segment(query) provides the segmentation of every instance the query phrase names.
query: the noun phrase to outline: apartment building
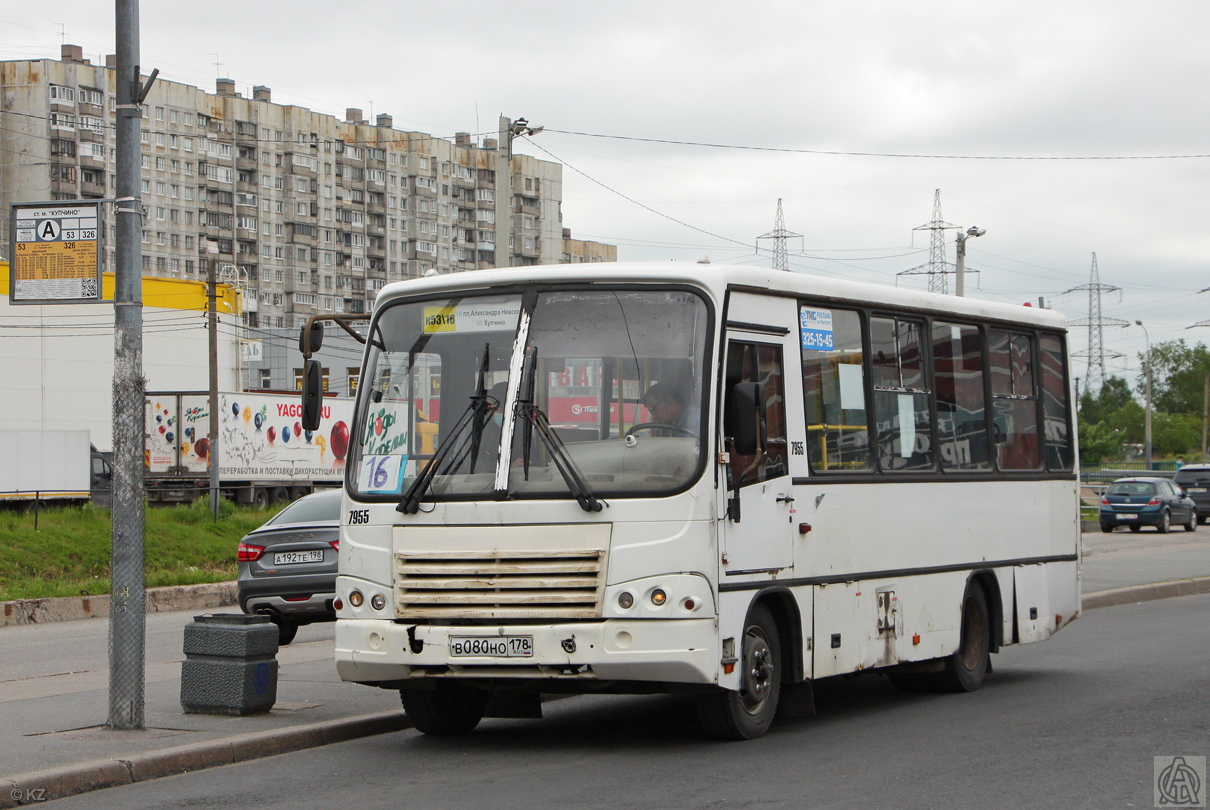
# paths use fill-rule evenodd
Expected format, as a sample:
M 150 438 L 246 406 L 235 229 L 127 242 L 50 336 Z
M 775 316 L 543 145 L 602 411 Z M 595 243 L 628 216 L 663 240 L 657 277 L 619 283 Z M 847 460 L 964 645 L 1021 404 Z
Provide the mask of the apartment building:
M 561 211 L 562 179 L 560 164 L 510 152 L 512 121 L 501 118 L 498 137 L 476 142 L 465 132 L 450 140 L 395 128 L 390 114 L 366 121 L 360 109 L 348 108 L 344 121 L 300 106 L 273 104 L 269 87 L 255 86 L 249 98 L 238 93 L 232 79 L 216 79 L 215 93 L 177 82 L 156 80 L 142 110 L 143 274 L 189 279 L 205 278 L 212 262 L 218 275 L 245 288 L 245 324 L 257 328 L 295 327 L 314 314 L 365 312 L 384 283 L 428 274 L 567 261 L 583 256 L 617 255 L 598 243 L 565 244 Z M 105 66 L 90 63 L 77 45 L 63 45 L 61 59 L 0 61 L 0 205 L 40 200 L 113 197 L 115 185 L 115 59 L 107 56 Z M 107 228 L 106 268 L 113 269 L 113 218 Z M 7 212 L 0 220 L 4 246 L 9 244 Z

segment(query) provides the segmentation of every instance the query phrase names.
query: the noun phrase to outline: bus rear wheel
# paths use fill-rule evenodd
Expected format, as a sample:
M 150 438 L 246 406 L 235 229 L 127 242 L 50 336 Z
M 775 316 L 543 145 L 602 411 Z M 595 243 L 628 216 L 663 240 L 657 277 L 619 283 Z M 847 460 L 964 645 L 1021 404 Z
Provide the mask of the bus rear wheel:
M 983 589 L 978 584 L 970 584 L 963 601 L 960 648 L 945 660 L 945 670 L 937 674 L 938 678 L 937 685 L 945 691 L 954 692 L 972 692 L 981 687 L 989 668 L 991 633 L 988 605 Z
M 400 690 L 401 700 L 404 710 L 416 729 L 423 733 L 433 735 L 455 735 L 468 733 L 478 725 L 486 710 L 489 695 L 487 691 L 472 688 L 456 682 L 443 681 L 438 683 L 436 690 L 428 691 Z
M 750 612 L 746 622 L 739 662 L 741 669 L 739 691 L 730 690 L 699 696 L 697 703 L 699 719 L 705 733 L 718 738 L 733 740 L 753 739 L 766 733 L 775 715 L 781 691 L 782 662 L 778 631 L 772 616 L 764 605 L 756 605 Z

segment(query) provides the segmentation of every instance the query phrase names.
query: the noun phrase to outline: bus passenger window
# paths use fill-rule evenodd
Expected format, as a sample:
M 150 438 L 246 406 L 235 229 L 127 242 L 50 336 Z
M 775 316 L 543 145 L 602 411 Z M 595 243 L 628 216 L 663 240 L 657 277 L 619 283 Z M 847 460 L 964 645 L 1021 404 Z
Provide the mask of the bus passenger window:
M 922 326 L 919 322 L 887 317 L 871 318 L 871 367 L 874 391 L 874 412 L 877 429 L 877 443 L 879 463 L 883 471 L 918 471 L 934 469 L 931 430 L 931 394 L 925 372 Z
M 1040 338 L 1044 429 L 1047 467 L 1052 470 L 1072 470 L 1074 456 L 1068 419 L 1068 399 L 1062 338 L 1056 335 L 1044 335 Z
M 1033 337 L 993 329 L 989 334 L 990 346 L 990 365 L 993 400 L 993 413 L 998 463 L 1000 470 L 1034 470 L 1040 468 L 1041 460 L 1038 432 L 1037 399 L 1033 369 L 1032 351 Z
M 808 459 L 815 473 L 871 470 L 868 422 L 866 403 L 864 358 L 860 315 L 854 310 L 824 309 L 804 304 L 800 308 L 800 332 L 806 418 Z
M 788 475 L 785 405 L 782 364 L 782 352 L 779 346 L 733 341 L 729 345 L 726 372 L 726 386 L 728 390 L 737 383 L 750 382 L 763 382 L 765 393 L 767 442 L 762 455 L 738 455 L 729 444 L 730 464 L 728 469 L 729 487 L 745 486 Z
M 940 463 L 945 470 L 987 470 L 991 468 L 990 443 L 988 438 L 982 337 L 978 328 L 967 325 L 958 325 L 936 321 L 932 330 L 935 387 L 938 411 L 937 427 Z

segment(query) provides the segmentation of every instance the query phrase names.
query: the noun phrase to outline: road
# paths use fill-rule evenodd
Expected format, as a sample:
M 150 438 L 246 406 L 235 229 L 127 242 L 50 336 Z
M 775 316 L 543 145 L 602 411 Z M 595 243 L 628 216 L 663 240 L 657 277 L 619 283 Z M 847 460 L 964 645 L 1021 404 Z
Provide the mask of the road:
M 994 659 L 996 670 L 982 691 L 967 695 L 900 695 L 876 675 L 819 684 L 817 717 L 777 722 L 767 738 L 744 743 L 717 743 L 700 737 L 689 700 L 677 696 L 576 698 L 549 704 L 542 721 L 487 721 L 471 736 L 455 739 L 430 738 L 406 731 L 88 794 L 53 803 L 61 808 L 183 808 L 228 806 L 244 808 L 354 807 L 631 808 L 729 807 L 1076 808 L 1152 807 L 1153 756 L 1207 756 L 1210 745 L 1210 596 L 1195 596 L 1093 611 L 1048 642 L 1009 649 Z

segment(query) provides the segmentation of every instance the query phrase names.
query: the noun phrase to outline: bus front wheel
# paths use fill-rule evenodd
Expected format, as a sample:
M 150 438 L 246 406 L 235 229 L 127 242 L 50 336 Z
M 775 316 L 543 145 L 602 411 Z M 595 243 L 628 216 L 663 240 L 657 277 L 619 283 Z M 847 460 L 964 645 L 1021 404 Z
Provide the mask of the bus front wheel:
M 699 696 L 697 707 L 703 729 L 712 736 L 730 740 L 753 739 L 766 733 L 775 715 L 780 696 L 782 669 L 781 649 L 776 625 L 771 614 L 764 605 L 755 605 L 747 618 L 738 665 L 742 667 L 738 692 L 730 690 Z
M 486 709 L 489 696 L 488 692 L 451 681 L 438 682 L 436 690 L 428 691 L 400 690 L 401 700 L 404 710 L 416 729 L 423 733 L 433 735 L 455 735 L 467 733 L 475 728 L 481 720 Z

